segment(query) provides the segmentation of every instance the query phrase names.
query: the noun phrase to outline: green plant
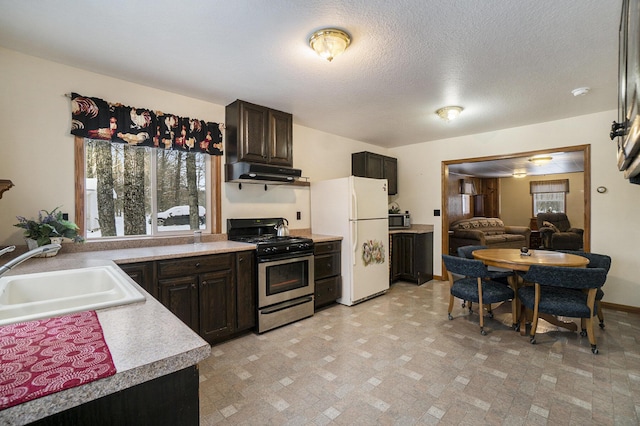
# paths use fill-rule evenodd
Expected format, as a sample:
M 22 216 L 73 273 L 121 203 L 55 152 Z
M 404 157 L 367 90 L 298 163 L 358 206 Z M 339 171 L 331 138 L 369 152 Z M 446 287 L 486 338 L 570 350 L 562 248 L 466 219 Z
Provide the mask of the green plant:
M 50 244 L 52 237 L 61 237 L 68 238 L 76 242 L 83 242 L 84 240 L 78 233 L 79 227 L 73 222 L 63 219 L 63 214 L 57 207 L 50 212 L 45 210 L 38 211 L 38 220 L 28 219 L 22 216 L 17 216 L 18 222 L 15 226 L 24 229 L 24 234 L 25 238 L 29 238 L 37 241 L 38 246 Z

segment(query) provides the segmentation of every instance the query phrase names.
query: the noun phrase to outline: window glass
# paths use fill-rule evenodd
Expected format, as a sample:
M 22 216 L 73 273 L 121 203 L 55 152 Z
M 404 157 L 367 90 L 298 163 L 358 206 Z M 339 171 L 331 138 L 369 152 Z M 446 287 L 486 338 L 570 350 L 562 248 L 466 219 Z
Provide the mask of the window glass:
M 190 233 L 196 229 L 207 229 L 206 215 L 208 176 L 208 155 L 131 146 L 104 141 L 85 139 L 85 203 L 86 235 L 88 239 L 110 237 L 137 236 L 148 236 L 170 233 Z
M 549 192 L 547 193 L 538 193 L 532 194 L 533 198 L 533 212 L 534 218 L 539 213 L 554 212 L 552 213 L 565 212 L 565 192 Z

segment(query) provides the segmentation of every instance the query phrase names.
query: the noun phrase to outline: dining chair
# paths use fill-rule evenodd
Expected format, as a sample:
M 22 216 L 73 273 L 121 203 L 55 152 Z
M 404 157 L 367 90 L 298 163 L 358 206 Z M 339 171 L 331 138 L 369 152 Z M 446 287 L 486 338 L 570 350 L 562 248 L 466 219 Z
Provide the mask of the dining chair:
M 510 285 L 509 281 L 509 277 L 513 276 L 514 272 L 511 270 L 491 266 L 487 266 L 487 270 L 489 274 L 488 280 L 489 279 L 502 283 L 506 285 Z M 488 246 L 482 245 L 469 245 L 467 246 L 462 246 L 457 249 L 458 256 L 469 259 L 474 259 L 472 252 L 474 251 L 488 248 Z M 493 314 L 490 303 L 488 306 L 488 313 L 490 318 L 493 318 Z M 471 303 L 469 301 L 469 309 L 472 313 Z M 464 309 L 465 305 L 465 301 L 463 301 L 462 306 Z
M 593 354 L 598 353 L 593 327 L 593 318 L 596 314 L 596 292 L 604 283 L 606 279 L 606 271 L 602 268 L 584 268 L 532 265 L 523 278 L 534 286 L 525 286 L 518 289 L 518 297 L 523 306 L 533 312 L 533 316 L 530 335 L 530 342 L 535 345 L 538 320 L 541 313 L 545 314 L 566 316 L 581 319 L 581 328 L 588 337 Z
M 571 250 L 556 250 L 560 252 L 577 255 L 590 259 L 587 268 L 604 268 L 608 275 L 611 264 L 611 257 L 607 255 Z M 603 312 L 602 311 L 602 303 L 597 303 L 597 315 L 599 319 L 599 327 L 603 329 L 605 328 Z M 604 295 L 602 288 L 598 288 L 596 296 L 596 301 L 599 302 L 603 299 Z
M 479 312 L 479 321 L 481 334 L 486 335 L 484 328 L 484 316 L 482 307 L 486 304 L 496 303 L 511 300 L 515 297 L 514 291 L 508 286 L 490 279 L 488 270 L 482 261 L 447 255 L 442 254 L 442 258 L 448 273 L 450 288 L 450 298 L 448 310 L 448 316 L 449 320 L 453 319 L 452 313 L 455 297 L 460 299 L 478 303 L 480 307 Z M 514 310 L 513 315 L 513 323 L 516 324 L 516 313 Z M 460 278 L 454 278 L 454 274 L 460 276 Z

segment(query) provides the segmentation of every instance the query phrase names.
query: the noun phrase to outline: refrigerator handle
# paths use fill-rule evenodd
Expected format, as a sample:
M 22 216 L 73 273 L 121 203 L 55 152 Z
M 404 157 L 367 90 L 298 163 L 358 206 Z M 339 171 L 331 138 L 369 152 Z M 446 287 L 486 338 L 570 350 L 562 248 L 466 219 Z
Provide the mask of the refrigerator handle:
M 352 188 L 351 191 L 351 204 L 352 202 L 351 209 L 351 215 L 352 215 L 350 219 L 355 220 L 359 219 L 358 212 L 357 194 L 354 188 Z
M 351 229 L 350 229 L 352 245 L 352 265 L 356 265 L 357 249 L 358 244 L 357 221 L 350 221 L 350 223 Z

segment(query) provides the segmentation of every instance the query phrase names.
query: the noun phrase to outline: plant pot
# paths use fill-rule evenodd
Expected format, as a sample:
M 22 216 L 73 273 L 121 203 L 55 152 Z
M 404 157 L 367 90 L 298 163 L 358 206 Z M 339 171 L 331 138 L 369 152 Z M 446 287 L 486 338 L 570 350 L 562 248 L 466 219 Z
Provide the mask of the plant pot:
M 26 243 L 29 250 L 32 250 L 39 247 L 37 240 L 25 238 Z M 57 254 L 59 250 L 53 250 L 43 253 L 39 254 L 33 257 L 52 257 Z M 54 237 L 50 239 L 52 244 L 61 244 L 63 239 L 62 237 Z

